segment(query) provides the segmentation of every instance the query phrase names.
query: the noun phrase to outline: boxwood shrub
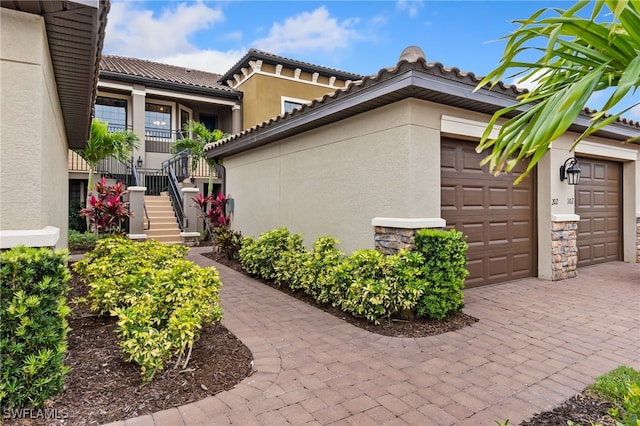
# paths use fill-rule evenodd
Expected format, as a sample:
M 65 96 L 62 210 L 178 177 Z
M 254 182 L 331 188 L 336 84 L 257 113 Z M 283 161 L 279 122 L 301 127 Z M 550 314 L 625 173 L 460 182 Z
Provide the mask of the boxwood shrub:
M 66 318 L 70 311 L 66 304 L 65 294 L 68 290 L 68 283 L 70 276 L 67 266 L 68 256 L 66 251 L 55 251 L 44 248 L 17 247 L 0 254 L 0 407 L 4 409 L 36 407 L 63 389 L 63 379 L 71 369 L 63 364 L 67 346 L 67 336 L 69 329 Z
M 331 237 L 322 237 L 315 242 L 311 250 L 304 249 L 301 234 L 291 234 L 285 227 L 261 234 L 258 238 L 249 237 L 244 240 L 240 253 L 242 267 L 250 274 L 304 291 L 320 303 L 330 303 L 356 316 L 365 318 L 375 323 L 384 318 L 421 316 L 442 320 L 463 307 L 463 287 L 466 274 L 466 243 L 462 234 L 456 231 L 424 230 L 418 233 L 415 251 L 402 250 L 397 255 L 387 256 L 375 250 L 357 250 L 347 257 L 335 247 L 338 241 Z

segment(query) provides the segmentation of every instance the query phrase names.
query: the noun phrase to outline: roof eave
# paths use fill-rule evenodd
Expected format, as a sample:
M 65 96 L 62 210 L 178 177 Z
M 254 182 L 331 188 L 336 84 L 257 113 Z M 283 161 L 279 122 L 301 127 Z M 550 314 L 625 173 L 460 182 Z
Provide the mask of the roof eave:
M 99 74 L 101 79 L 110 80 L 134 84 L 141 84 L 150 87 L 162 89 L 175 90 L 188 93 L 210 96 L 214 96 L 233 100 L 241 99 L 242 93 L 235 90 L 225 90 L 192 85 L 155 79 L 153 78 L 124 74 L 112 71 L 100 70 Z
M 512 88 L 496 86 L 495 90 L 490 90 L 486 87 L 476 91 L 475 81 L 442 77 L 417 66 L 404 66 L 407 68 L 396 73 L 385 74 L 381 72 L 375 80 L 365 80 L 363 87 L 348 88 L 327 96 L 317 105 L 311 105 L 264 123 L 248 131 L 246 135 L 240 134 L 233 139 L 220 145 L 210 145 L 206 150 L 208 158 L 219 159 L 271 143 L 275 141 L 365 112 L 406 98 L 416 98 L 490 115 L 503 108 L 514 105 L 517 94 Z M 622 141 L 637 135 L 637 129 L 614 122 L 594 135 Z M 589 126 L 589 116 L 583 113 L 576 121 L 570 130 L 578 132 L 584 131 Z M 512 116 L 525 109 L 514 110 Z
M 277 56 L 267 55 L 251 50 L 242 58 L 229 70 L 221 77 L 218 81 L 223 83 L 230 79 L 236 74 L 242 73 L 240 69 L 249 67 L 252 60 L 261 60 L 268 63 L 275 64 L 281 64 L 290 68 L 298 68 L 305 72 L 313 73 L 318 72 L 325 75 L 335 76 L 342 80 L 360 80 L 363 76 L 356 74 L 327 68 L 320 66 L 315 66 L 297 61 Z

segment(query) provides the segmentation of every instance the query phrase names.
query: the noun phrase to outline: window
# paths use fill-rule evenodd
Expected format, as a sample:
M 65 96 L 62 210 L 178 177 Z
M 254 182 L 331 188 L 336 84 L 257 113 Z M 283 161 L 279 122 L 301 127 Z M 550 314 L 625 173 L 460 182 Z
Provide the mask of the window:
M 291 98 L 282 96 L 281 99 L 281 112 L 282 114 L 290 112 L 294 109 L 306 104 L 310 102 L 302 99 Z
M 127 128 L 127 101 L 123 99 L 110 98 L 102 96 L 98 96 L 96 99 L 95 110 L 95 118 L 108 123 L 108 127 L 110 131 L 122 130 Z
M 285 99 L 284 104 L 284 113 L 289 112 L 298 107 L 304 104 L 302 103 L 290 101 L 286 101 Z
M 169 139 L 171 138 L 171 107 L 166 105 L 161 105 L 149 103 L 145 103 L 145 132 L 147 137 Z

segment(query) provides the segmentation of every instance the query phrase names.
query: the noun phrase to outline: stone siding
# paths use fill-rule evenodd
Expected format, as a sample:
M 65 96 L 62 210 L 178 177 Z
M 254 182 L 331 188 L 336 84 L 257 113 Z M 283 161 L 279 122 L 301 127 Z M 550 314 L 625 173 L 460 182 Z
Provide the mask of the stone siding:
M 640 217 L 639 217 L 636 219 L 637 223 L 637 240 L 636 249 L 637 257 L 636 262 L 639 263 L 640 263 Z
M 552 222 L 552 281 L 557 281 L 575 277 L 577 276 L 577 264 L 578 260 L 577 241 L 577 232 L 578 222 L 572 221 L 564 222 Z
M 415 237 L 418 229 L 385 227 L 377 226 L 375 228 L 375 249 L 385 254 L 390 255 L 398 253 L 403 248 L 410 250 L 415 249 Z

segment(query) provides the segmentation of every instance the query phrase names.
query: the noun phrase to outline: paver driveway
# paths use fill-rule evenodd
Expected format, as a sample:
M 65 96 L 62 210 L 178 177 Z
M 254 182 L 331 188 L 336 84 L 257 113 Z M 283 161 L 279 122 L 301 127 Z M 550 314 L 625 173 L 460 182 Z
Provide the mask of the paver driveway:
M 218 267 L 224 285 L 221 296 L 225 315 L 223 324 L 249 347 L 254 356 L 256 372 L 233 389 L 191 404 L 114 424 L 121 425 L 276 425 L 280 424 L 409 425 L 495 425 L 494 420 L 510 419 L 510 424 L 516 424 L 538 412 L 552 408 L 580 391 L 596 377 L 621 364 L 640 369 L 640 265 L 616 262 L 579 270 L 579 278 L 555 283 L 532 278 L 465 291 L 465 312 L 481 320 L 471 327 L 437 336 L 421 338 L 391 338 L 369 333 L 223 266 Z M 191 249 L 190 258 L 203 266 L 214 264 L 197 253 L 211 248 Z

